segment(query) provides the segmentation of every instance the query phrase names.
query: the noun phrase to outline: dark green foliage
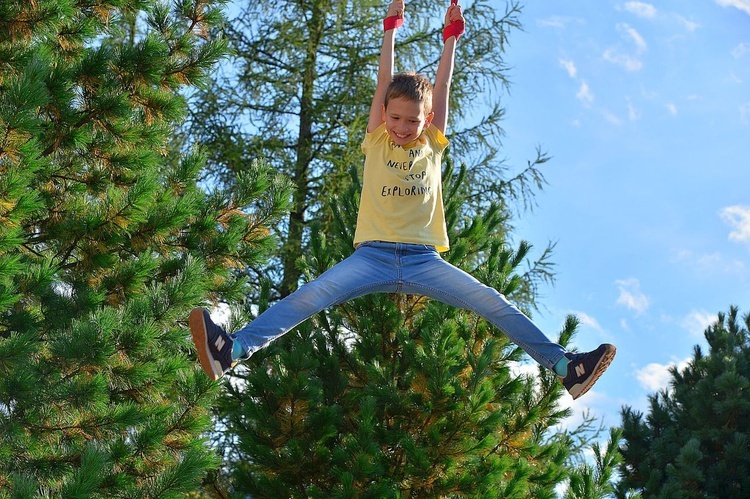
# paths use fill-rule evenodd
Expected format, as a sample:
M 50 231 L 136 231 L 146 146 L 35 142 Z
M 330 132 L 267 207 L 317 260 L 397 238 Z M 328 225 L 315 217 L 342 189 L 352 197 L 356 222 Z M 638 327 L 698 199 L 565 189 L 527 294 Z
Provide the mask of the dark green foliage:
M 199 82 L 227 49 L 224 42 L 207 38 L 207 32 L 223 18 L 215 2 L 188 0 L 163 5 L 154 1 L 7 0 L 0 3 L 0 495 L 63 497 L 179 497 L 196 487 L 208 468 L 217 467 L 217 458 L 203 437 L 211 423 L 208 409 L 218 390 L 196 368 L 184 322 L 188 309 L 210 297 L 237 297 L 244 281 L 237 269 L 245 261 L 258 261 L 270 247 L 266 225 L 279 214 L 285 190 L 264 165 L 255 163 L 238 181 L 232 193 L 206 193 L 196 184 L 205 159 L 199 152 L 176 151 L 169 146 L 173 131 L 187 113 L 182 91 Z
M 750 335 L 750 314 L 740 318 L 738 308 L 731 307 L 728 314 L 720 313 L 716 322 L 704 331 L 710 350 L 706 355 L 699 346 L 695 346 L 693 358 L 683 370 L 672 367 L 670 388 L 650 397 L 650 409 L 646 416 L 626 406 L 623 411 L 623 457 L 621 489 L 641 490 L 644 497 L 683 498 L 728 497 L 746 497 L 750 492 L 750 458 L 748 454 L 750 419 Z

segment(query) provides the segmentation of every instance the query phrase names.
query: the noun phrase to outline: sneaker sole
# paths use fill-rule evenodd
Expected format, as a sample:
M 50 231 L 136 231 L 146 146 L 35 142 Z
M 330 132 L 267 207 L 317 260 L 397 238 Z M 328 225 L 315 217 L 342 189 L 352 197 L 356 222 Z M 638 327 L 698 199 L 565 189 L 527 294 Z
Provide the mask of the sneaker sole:
M 195 308 L 190 312 L 189 319 L 189 324 L 192 338 L 197 350 L 199 361 L 203 370 L 209 378 L 216 382 L 223 374 L 220 368 L 217 374 L 214 363 L 218 363 L 211 354 L 209 348 L 205 322 L 202 308 Z
M 587 379 L 585 383 L 574 387 L 570 392 L 571 396 L 575 400 L 587 393 L 606 370 L 614 359 L 616 352 L 616 347 L 613 345 L 609 345 L 604 354 L 595 367 L 593 374 Z

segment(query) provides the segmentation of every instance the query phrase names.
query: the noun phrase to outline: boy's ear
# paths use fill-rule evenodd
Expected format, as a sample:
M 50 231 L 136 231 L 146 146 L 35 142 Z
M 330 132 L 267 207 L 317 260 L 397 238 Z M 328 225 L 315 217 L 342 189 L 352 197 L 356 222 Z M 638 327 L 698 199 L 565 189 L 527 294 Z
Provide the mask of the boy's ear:
M 424 128 L 428 128 L 430 125 L 435 115 L 435 113 L 434 112 L 430 112 L 426 117 L 425 119 L 425 123 Z
M 381 121 L 384 122 L 386 121 L 386 108 L 385 104 L 382 104 L 381 107 Z

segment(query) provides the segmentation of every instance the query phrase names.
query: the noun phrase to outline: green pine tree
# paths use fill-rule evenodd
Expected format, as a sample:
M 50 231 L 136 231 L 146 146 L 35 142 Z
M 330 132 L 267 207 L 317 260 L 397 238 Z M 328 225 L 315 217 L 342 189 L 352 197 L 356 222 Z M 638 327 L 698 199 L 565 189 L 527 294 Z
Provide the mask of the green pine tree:
M 272 246 L 267 228 L 284 207 L 287 189 L 261 162 L 248 166 L 232 192 L 204 192 L 197 184 L 205 159 L 203 153 L 178 150 L 170 144 L 175 129 L 186 117 L 186 100 L 181 94 L 200 82 L 226 51 L 226 43 L 208 35 L 222 20 L 219 2 L 185 0 L 173 2 L 105 0 L 8 0 L 0 3 L 0 495 L 8 497 L 179 497 L 195 488 L 207 470 L 219 464 L 204 436 L 211 424 L 209 409 L 217 390 L 195 366 L 185 322 L 189 308 L 208 299 L 235 299 L 243 293 L 243 262 L 258 262 Z
M 615 476 L 619 466 L 622 462 L 622 457 L 619 446 L 622 438 L 622 430 L 618 428 L 610 428 L 608 440 L 604 449 L 597 441 L 590 444 L 593 456 L 593 462 L 584 462 L 573 468 L 571 472 L 565 497 L 569 499 L 596 499 L 613 496 L 616 490 Z
M 226 474 L 216 481 L 231 480 L 237 493 L 255 497 L 362 496 L 374 497 L 452 495 L 498 497 L 555 496 L 555 487 L 568 477 L 573 448 L 568 440 L 550 436 L 551 428 L 567 414 L 556 406 L 562 387 L 547 371 L 533 380 L 514 375 L 509 366 L 523 355 L 497 331 L 470 314 L 418 297 L 376 295 L 326 311 L 258 354 L 224 384 L 226 394 L 216 407 L 216 445 L 224 453 Z M 189 132 L 210 145 L 209 169 L 217 183 L 230 186 L 249 159 L 264 158 L 295 184 L 295 198 L 288 218 L 275 229 L 282 244 L 272 267 L 249 265 L 248 273 L 258 284 L 227 325 L 233 331 L 303 281 L 312 279 L 351 253 L 359 192 L 357 166 L 362 164 L 360 145 L 374 86 L 384 6 L 368 2 L 334 2 L 327 0 L 263 2 L 242 2 L 240 13 L 224 30 L 237 56 L 216 75 L 214 84 L 195 98 Z M 511 30 L 518 27 L 519 3 L 509 1 L 503 13 L 493 2 L 479 1 L 467 7 L 473 32 L 462 39 L 452 92 L 451 154 L 467 165 L 455 170 L 446 163 L 446 207 L 453 248 L 446 258 L 504 292 L 530 312 L 534 309 L 537 284 L 551 278 L 548 247 L 529 265 L 531 245 L 511 243 L 512 217 L 544 182 L 539 167 L 547 158 L 541 153 L 521 171 L 510 174 L 499 157 L 502 111 L 497 93 L 488 101 L 480 90 L 505 84 L 504 45 Z M 433 71 L 440 51 L 440 24 L 446 5 L 419 0 L 407 4 L 407 22 L 397 41 L 397 69 Z M 560 336 L 567 343 L 577 323 L 571 318 Z M 470 118 L 471 125 L 464 128 L 462 118 Z
M 452 496 L 477 497 L 555 497 L 555 487 L 566 479 L 570 448 L 566 440 L 550 438 L 549 430 L 569 414 L 556 403 L 565 391 L 552 373 L 543 369 L 532 379 L 513 373 L 511 365 L 522 358 L 522 351 L 510 343 L 501 332 L 470 313 L 418 296 L 375 294 L 326 310 L 254 356 L 226 386 L 227 394 L 218 408 L 228 474 L 236 493 L 257 497 L 429 497 Z M 491 208 L 479 218 L 452 217 L 449 227 L 457 247 L 447 257 L 511 297 L 524 288 L 519 269 L 528 256 L 529 246 L 509 247 L 504 236 L 502 210 Z M 309 255 L 300 261 L 300 266 L 311 279 L 352 252 L 350 235 L 356 222 L 357 183 L 337 200 L 336 227 L 327 237 L 315 230 Z M 457 193 L 466 178 L 461 170 L 454 175 L 448 165 L 446 191 Z M 461 195 L 448 196 L 449 213 L 458 213 Z M 566 344 L 577 326 L 571 318 L 560 339 Z
M 650 397 L 650 407 L 647 416 L 626 406 L 623 410 L 623 461 L 620 489 L 641 491 L 644 497 L 681 498 L 728 497 L 747 497 L 750 493 L 750 459 L 748 455 L 750 419 L 750 314 L 740 317 L 738 307 L 731 307 L 728 313 L 719 313 L 717 321 L 704 332 L 709 348 L 707 355 L 699 346 L 695 347 L 692 360 L 685 369 L 672 368 L 670 387 Z

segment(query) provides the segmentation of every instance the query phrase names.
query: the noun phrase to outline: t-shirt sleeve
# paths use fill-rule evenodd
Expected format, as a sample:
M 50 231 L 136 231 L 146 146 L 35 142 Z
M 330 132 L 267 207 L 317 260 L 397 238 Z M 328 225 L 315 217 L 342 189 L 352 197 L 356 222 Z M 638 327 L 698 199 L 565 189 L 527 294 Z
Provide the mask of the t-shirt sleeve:
M 446 149 L 449 144 L 448 140 L 440 130 L 435 126 L 431 124 L 425 131 L 433 147 L 437 153 L 441 154 Z
M 366 154 L 368 149 L 369 149 L 376 145 L 381 141 L 385 140 L 387 134 L 385 132 L 385 123 L 384 122 L 373 131 L 371 132 L 366 132 L 365 136 L 361 145 L 362 152 Z

